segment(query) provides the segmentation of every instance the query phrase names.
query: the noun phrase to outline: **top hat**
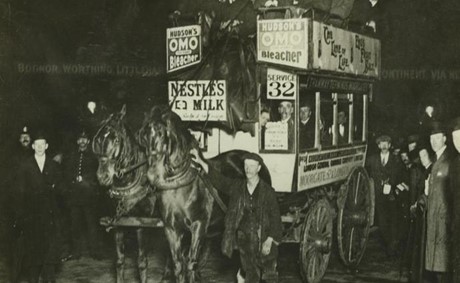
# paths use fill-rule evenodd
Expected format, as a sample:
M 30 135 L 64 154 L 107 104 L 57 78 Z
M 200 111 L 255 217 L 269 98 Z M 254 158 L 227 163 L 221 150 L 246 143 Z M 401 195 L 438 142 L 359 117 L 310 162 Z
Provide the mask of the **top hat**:
M 263 159 L 257 154 L 250 152 L 243 154 L 243 160 L 245 160 L 249 159 L 257 161 L 261 166 L 263 163 Z
M 433 121 L 430 126 L 430 135 L 432 135 L 441 133 L 445 134 L 446 132 L 446 130 L 443 124 L 438 121 Z
M 379 144 L 381 142 L 387 142 L 391 143 L 391 137 L 387 135 L 380 135 L 380 136 L 376 138 L 376 143 Z
M 41 140 L 47 140 L 47 136 L 45 132 L 41 130 L 38 130 L 32 137 L 32 141 Z

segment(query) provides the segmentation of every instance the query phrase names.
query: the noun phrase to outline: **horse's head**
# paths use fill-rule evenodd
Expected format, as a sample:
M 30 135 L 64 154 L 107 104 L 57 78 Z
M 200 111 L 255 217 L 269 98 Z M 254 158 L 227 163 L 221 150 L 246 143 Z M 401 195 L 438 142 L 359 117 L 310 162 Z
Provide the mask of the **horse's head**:
M 197 146 L 196 141 L 186 127 L 178 115 L 173 112 L 166 106 L 154 106 L 146 116 L 142 127 L 139 131 L 138 136 L 140 144 L 146 148 L 146 152 L 149 164 L 149 169 L 147 173 L 150 182 L 153 184 L 156 178 L 165 178 L 179 174 L 189 166 L 191 160 L 189 152 L 191 148 Z
M 120 171 L 120 167 L 126 162 L 127 154 L 130 150 L 130 144 L 126 142 L 127 138 L 127 132 L 124 119 L 126 112 L 126 108 L 124 105 L 119 113 L 110 114 L 109 118 L 102 122 L 101 126 L 94 137 L 92 145 L 93 151 L 98 158 L 99 164 L 97 172 L 97 176 L 98 180 L 101 185 L 108 186 L 113 184 L 114 177 L 117 177 Z

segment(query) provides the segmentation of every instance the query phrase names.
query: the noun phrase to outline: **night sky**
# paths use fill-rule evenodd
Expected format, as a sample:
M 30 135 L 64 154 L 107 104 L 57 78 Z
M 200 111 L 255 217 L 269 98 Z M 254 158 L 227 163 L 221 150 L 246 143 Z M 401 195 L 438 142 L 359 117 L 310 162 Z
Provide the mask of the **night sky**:
M 62 143 L 62 135 L 56 134 L 72 130 L 77 124 L 78 113 L 89 98 L 103 103 L 108 112 L 118 109 L 124 104 L 128 104 L 128 116 L 134 129 L 140 123 L 143 115 L 153 104 L 167 101 L 165 69 L 165 30 L 169 25 L 167 15 L 185 4 L 199 2 L 176 1 L 126 0 L 118 1 L 94 0 L 67 1 L 57 0 L 0 0 L 0 132 L 1 136 L 0 147 L 4 150 L 17 140 L 18 132 L 24 124 L 34 127 L 45 127 L 51 132 L 56 143 Z M 380 0 L 379 9 L 375 13 L 381 24 L 377 34 L 382 43 L 382 80 L 376 84 L 371 108 L 370 123 L 371 130 L 377 132 L 395 128 L 403 134 L 414 127 L 426 104 L 435 104 L 440 119 L 447 120 L 459 114 L 460 51 L 460 7 L 456 0 Z M 80 66 L 95 65 L 102 69 L 85 70 Z M 47 71 L 38 66 L 48 66 Z

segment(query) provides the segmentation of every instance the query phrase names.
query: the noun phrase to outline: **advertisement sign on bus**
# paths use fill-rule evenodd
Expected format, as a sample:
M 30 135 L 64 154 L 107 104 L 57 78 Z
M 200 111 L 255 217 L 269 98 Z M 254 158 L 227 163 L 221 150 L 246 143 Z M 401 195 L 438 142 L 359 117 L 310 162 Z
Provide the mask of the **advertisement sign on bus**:
M 172 28 L 168 28 L 166 32 L 167 34 L 167 73 L 181 69 L 197 64 L 201 61 L 201 27 L 198 25 L 192 25 L 186 26 Z

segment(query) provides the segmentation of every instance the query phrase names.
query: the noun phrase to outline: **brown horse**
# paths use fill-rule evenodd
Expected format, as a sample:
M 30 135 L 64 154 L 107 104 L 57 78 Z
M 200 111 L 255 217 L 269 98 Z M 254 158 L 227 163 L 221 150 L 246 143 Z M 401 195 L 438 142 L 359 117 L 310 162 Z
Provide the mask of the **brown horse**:
M 124 119 L 127 110 L 124 106 L 119 113 L 112 114 L 107 120 L 103 121 L 100 128 L 94 137 L 92 147 L 99 161 L 99 166 L 97 172 L 97 177 L 100 184 L 104 186 L 110 186 L 109 193 L 111 197 L 117 199 L 117 207 L 115 216 L 112 223 L 116 223 L 117 218 L 125 216 L 135 216 L 152 217 L 155 205 L 156 197 L 147 180 L 146 176 L 147 166 L 143 166 L 147 163 L 144 152 L 137 143 L 137 141 L 128 129 Z M 124 283 L 124 265 L 125 259 L 124 236 L 124 229 L 115 227 L 115 239 L 117 255 L 117 283 Z M 147 283 L 147 267 L 148 263 L 145 251 L 142 228 L 137 228 L 136 233 L 138 244 L 138 259 L 137 263 L 140 277 L 142 283 Z
M 206 187 L 207 183 L 205 178 L 192 164 L 190 153 L 191 148 L 199 149 L 197 143 L 178 115 L 173 112 L 167 107 L 161 107 L 155 106 L 147 116 L 139 133 L 140 143 L 146 148 L 149 165 L 147 176 L 152 186 L 156 187 L 159 197 L 159 204 L 165 227 L 165 233 L 169 243 L 174 265 L 174 272 L 177 283 L 192 282 L 199 282 L 199 268 L 206 254 L 203 250 L 213 211 L 215 200 L 213 196 L 217 194 L 214 188 Z M 242 158 L 244 151 L 229 151 L 209 160 L 210 165 L 231 176 L 238 177 L 244 176 Z M 264 180 L 270 181 L 268 170 L 265 166 L 261 170 L 261 175 Z

